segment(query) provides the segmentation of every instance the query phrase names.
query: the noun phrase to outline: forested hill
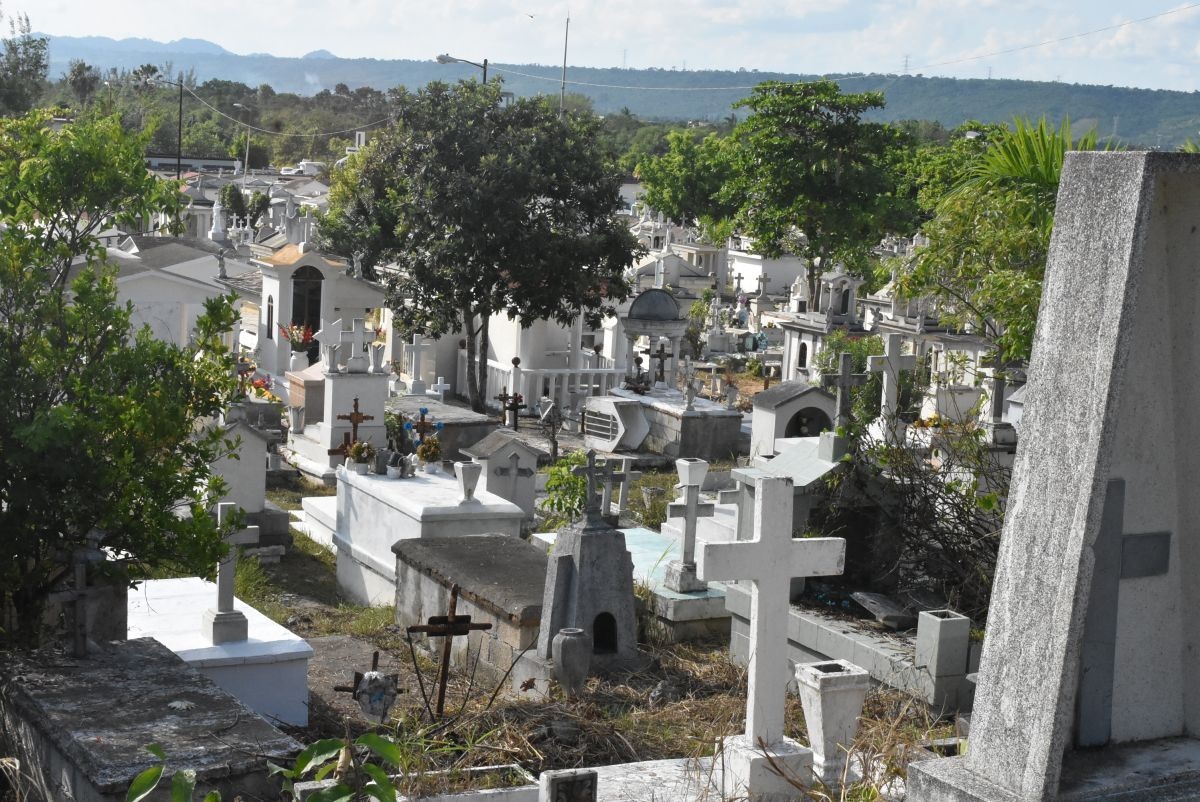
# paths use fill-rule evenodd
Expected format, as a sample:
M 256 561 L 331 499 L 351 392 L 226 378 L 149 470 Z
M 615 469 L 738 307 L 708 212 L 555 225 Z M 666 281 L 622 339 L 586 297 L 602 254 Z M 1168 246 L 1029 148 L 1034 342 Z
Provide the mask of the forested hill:
M 1005 121 L 1018 114 L 1034 118 L 1045 115 L 1054 122 L 1069 114 L 1078 132 L 1095 126 L 1103 140 L 1114 133 L 1122 144 L 1171 148 L 1200 131 L 1200 93 L 1007 80 L 957 79 L 888 75 L 834 75 L 845 91 L 883 90 L 888 105 L 876 118 L 936 120 L 951 128 L 966 120 Z M 192 39 L 164 44 L 143 39 L 116 41 L 100 37 L 50 37 L 50 76 L 55 79 L 65 72 L 71 59 L 82 59 L 105 73 L 108 69 L 129 70 L 148 63 L 193 75 L 197 82 L 218 78 L 255 86 L 266 83 L 278 92 L 313 94 L 341 83 L 352 89 L 363 86 L 385 89 L 400 85 L 415 88 L 433 80 L 448 80 L 479 75 L 478 69 L 462 65 L 440 65 L 432 61 L 338 58 L 322 50 L 302 58 L 231 54 L 213 43 Z M 765 80 L 805 80 L 816 76 L 758 72 L 648 70 L 569 67 L 568 90 L 589 96 L 600 114 L 627 109 L 643 119 L 716 121 L 737 112 L 731 105 L 748 93 L 750 86 Z M 507 89 L 519 95 L 559 93 L 560 66 L 492 64 L 489 77 L 502 76 Z

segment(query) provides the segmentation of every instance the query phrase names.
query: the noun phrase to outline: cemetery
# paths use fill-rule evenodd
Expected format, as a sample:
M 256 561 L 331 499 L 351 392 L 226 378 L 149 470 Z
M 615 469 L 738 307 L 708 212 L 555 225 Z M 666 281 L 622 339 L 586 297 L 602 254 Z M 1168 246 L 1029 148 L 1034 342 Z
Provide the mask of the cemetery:
M 131 304 L 127 319 L 84 280 L 64 321 L 112 350 L 66 360 L 43 324 L 66 300 L 32 284 L 17 289 L 40 302 L 36 325 L 8 310 L 49 381 L 63 373 L 54 403 L 14 380 L 14 450 L 0 505 L 13 544 L 0 603 L 0 801 L 185 799 L 194 789 L 210 799 L 642 800 L 890 800 L 914 802 L 1066 802 L 1200 799 L 1200 626 L 1192 619 L 1200 594 L 1186 579 L 1199 566 L 1189 427 L 1197 290 L 1191 244 L 1200 210 L 1200 157 L 1180 153 L 1067 152 L 1050 218 L 1037 322 L 942 308 L 907 283 L 939 242 L 890 234 L 872 247 L 872 269 L 832 260 L 820 229 L 788 229 L 790 253 L 738 229 L 720 243 L 641 204 L 627 219 L 602 209 L 591 236 L 559 243 L 562 254 L 605 240 L 586 268 L 556 256 L 569 285 L 530 288 L 517 267 L 464 258 L 475 272 L 422 277 L 425 241 L 373 250 L 337 198 L 321 229 L 280 193 L 256 226 L 208 202 L 200 180 L 186 190 L 188 230 L 210 239 L 205 248 L 129 239 L 113 275 Z M 197 293 L 168 303 L 158 284 Z M 523 256 L 544 270 L 545 244 Z M 447 249 L 470 238 L 435 235 Z M 246 262 L 226 267 L 226 246 Z

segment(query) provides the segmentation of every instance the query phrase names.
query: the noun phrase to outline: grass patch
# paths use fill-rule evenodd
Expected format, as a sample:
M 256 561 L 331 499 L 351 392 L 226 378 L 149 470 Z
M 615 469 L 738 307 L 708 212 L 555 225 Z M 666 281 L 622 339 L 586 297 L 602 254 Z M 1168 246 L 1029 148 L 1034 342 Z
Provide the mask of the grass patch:
M 270 488 L 266 490 L 266 499 L 282 509 L 287 510 L 296 510 L 301 509 L 303 498 L 307 496 L 329 496 L 336 495 L 336 487 L 330 487 L 301 478 L 291 482 L 285 487 Z
M 674 488 L 678 481 L 677 473 L 673 471 L 647 471 L 631 485 L 629 511 L 636 516 L 640 523 L 647 528 L 658 531 L 667 517 L 667 506 L 674 500 L 677 493 Z
M 239 552 L 237 559 L 235 581 L 235 594 L 237 598 L 248 604 L 278 623 L 283 623 L 288 618 L 290 611 L 281 601 L 279 591 L 258 559 L 254 557 L 248 557 Z

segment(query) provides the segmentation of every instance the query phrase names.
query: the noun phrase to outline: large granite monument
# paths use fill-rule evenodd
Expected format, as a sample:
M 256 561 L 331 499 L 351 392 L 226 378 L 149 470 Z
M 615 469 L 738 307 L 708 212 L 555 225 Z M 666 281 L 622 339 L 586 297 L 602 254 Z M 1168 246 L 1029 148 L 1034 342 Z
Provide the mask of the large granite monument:
M 911 765 L 908 800 L 919 802 L 1097 799 L 1176 800 L 1200 798 L 1200 616 L 1200 586 L 1193 580 L 1200 568 L 1200 495 L 1188 482 L 1200 469 L 1193 404 L 1200 391 L 1195 362 L 1200 339 L 1200 291 L 1196 263 L 1200 209 L 1200 157 L 1175 153 L 1069 153 L 1064 166 L 1028 383 L 1021 441 L 1018 447 L 982 657 L 968 755 Z

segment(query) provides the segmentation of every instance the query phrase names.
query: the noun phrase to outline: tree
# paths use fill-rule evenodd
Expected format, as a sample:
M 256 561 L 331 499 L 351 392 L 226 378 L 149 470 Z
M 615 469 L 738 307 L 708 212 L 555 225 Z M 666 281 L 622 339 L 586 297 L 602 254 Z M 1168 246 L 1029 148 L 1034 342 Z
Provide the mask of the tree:
M 733 217 L 737 210 L 736 206 L 722 198 L 722 190 L 732 174 L 733 161 L 730 151 L 730 140 L 711 134 L 698 141 L 691 131 L 677 130 L 667 134 L 668 150 L 664 155 L 642 157 L 635 170 L 645 189 L 644 201 L 652 207 L 685 226 L 700 220 L 707 227 Z
M 81 107 L 86 107 L 99 85 L 100 81 L 99 73 L 92 66 L 81 60 L 75 59 L 70 62 L 68 71 L 64 78 Z
M 10 37 L 3 39 L 3 53 L 0 59 L 0 114 L 9 115 L 24 113 L 32 108 L 40 96 L 48 74 L 48 38 L 32 36 L 32 29 L 27 15 L 18 15 L 10 19 Z
M 462 331 L 466 339 L 469 396 L 476 411 L 485 405 L 489 316 L 502 311 L 525 327 L 542 318 L 568 325 L 582 313 L 594 324 L 630 293 L 624 272 L 639 252 L 635 240 L 613 215 L 619 204 L 620 175 L 598 145 L 599 121 L 592 115 L 563 114 L 544 100 L 529 97 L 501 106 L 498 86 L 463 81 L 454 87 L 436 82 L 414 94 L 396 91 L 397 124 L 381 134 L 334 176 L 329 209 L 320 226 L 322 240 L 330 250 L 360 260 L 368 272 L 385 259 L 398 268 L 387 275 L 388 302 L 402 328 L 434 335 Z
M 751 115 L 734 129 L 738 167 L 724 197 L 739 206 L 738 227 L 753 238 L 756 250 L 772 257 L 790 252 L 810 260 L 807 278 L 811 297 L 816 297 L 819 273 L 829 268 L 831 257 L 854 261 L 870 251 L 889 230 L 910 230 L 915 209 L 911 198 L 898 194 L 898 169 L 908 144 L 904 133 L 884 125 L 862 121 L 862 114 L 885 105 L 882 93 L 842 94 L 833 80 L 802 83 L 767 82 L 757 85 L 750 96 L 735 105 L 751 109 Z
M 1070 150 L 1090 150 L 1096 146 L 1095 131 L 1073 141 L 1068 120 L 1055 131 L 1043 118 L 1036 125 L 1019 118 L 1012 129 L 995 130 L 983 148 L 976 144 L 962 150 L 967 158 L 957 170 L 959 178 L 937 204 L 935 216 L 924 227 L 931 243 L 918 252 L 901 277 L 901 290 L 906 297 L 931 297 L 938 302 L 943 318 L 954 325 L 970 326 L 997 345 L 1001 362 L 1027 360 L 1031 350 L 1064 153 Z
M 142 138 L 123 133 L 116 118 L 81 121 L 53 131 L 47 114 L 35 113 L 0 123 L 0 387 L 0 607 L 14 612 L 15 629 L 0 633 L 0 639 L 22 644 L 37 643 L 46 596 L 71 572 L 72 556 L 96 532 L 99 546 L 121 557 L 107 565 L 119 581 L 133 565 L 171 562 L 208 575 L 225 549 L 207 512 L 223 491 L 208 465 L 229 448 L 222 429 L 212 423 L 234 391 L 233 360 L 220 339 L 235 319 L 229 298 L 208 304 L 198 323 L 193 347 L 182 348 L 152 339 L 148 330 L 132 331 L 129 306 L 118 303 L 115 278 L 94 235 L 103 228 L 179 211 L 177 187 L 148 175 L 144 167 Z

